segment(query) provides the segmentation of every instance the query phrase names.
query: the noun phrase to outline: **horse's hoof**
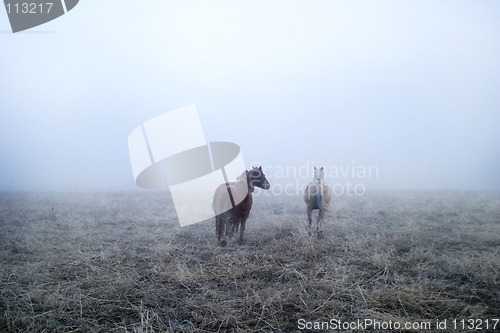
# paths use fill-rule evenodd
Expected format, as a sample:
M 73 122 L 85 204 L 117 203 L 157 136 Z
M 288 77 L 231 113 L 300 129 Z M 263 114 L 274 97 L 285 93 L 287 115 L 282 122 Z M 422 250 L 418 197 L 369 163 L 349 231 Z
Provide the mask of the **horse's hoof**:
M 224 247 L 227 245 L 227 241 L 225 240 L 224 240 L 220 242 L 220 244 L 223 248 Z

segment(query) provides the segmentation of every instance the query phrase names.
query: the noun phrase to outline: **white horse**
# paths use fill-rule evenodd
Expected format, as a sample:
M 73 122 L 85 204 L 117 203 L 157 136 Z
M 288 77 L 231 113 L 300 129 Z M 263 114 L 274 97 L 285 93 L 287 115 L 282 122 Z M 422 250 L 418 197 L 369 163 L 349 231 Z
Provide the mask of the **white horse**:
M 309 225 L 310 229 L 312 225 L 312 211 L 315 209 L 319 209 L 317 227 L 316 231 L 319 232 L 320 228 L 320 224 L 323 224 L 324 216 L 325 211 L 328 211 L 328 206 L 331 199 L 331 193 L 330 186 L 324 182 L 324 168 L 322 167 L 318 169 L 314 166 L 314 180 L 308 184 L 305 190 L 304 198 L 307 208 L 307 213 Z

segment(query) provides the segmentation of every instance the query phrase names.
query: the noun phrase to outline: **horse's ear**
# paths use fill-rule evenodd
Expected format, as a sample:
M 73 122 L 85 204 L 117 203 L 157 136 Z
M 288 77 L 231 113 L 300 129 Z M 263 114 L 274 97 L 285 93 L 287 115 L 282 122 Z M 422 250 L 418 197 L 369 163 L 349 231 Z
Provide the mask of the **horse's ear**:
M 260 166 L 259 165 L 259 170 L 262 171 L 262 167 Z
M 322 168 L 321 166 L 320 171 L 323 171 L 323 167 Z

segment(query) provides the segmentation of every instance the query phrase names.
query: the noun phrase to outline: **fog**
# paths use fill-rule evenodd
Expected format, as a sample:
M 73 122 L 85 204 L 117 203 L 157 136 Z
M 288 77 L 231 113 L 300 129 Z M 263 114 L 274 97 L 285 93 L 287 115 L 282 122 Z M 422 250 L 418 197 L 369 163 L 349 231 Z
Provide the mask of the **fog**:
M 496 1 L 228 1 L 151 1 L 143 2 L 82 0 L 72 11 L 52 22 L 12 35 L 6 13 L 0 8 L 0 191 L 107 191 L 136 190 L 130 163 L 127 139 L 132 130 L 153 117 L 190 104 L 196 105 L 207 141 L 230 141 L 239 145 L 248 168 L 257 164 L 263 166 L 270 182 L 290 189 L 302 186 L 312 175 L 313 165 L 327 168 L 326 179 L 333 184 L 362 184 L 364 189 L 443 190 L 500 190 L 500 3 Z

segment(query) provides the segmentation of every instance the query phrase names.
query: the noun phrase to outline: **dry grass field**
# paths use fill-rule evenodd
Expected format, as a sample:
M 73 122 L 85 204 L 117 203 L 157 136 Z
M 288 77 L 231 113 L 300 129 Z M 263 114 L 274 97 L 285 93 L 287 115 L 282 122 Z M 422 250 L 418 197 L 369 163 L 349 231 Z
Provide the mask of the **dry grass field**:
M 242 246 L 233 238 L 224 249 L 216 244 L 214 220 L 180 228 L 171 199 L 167 193 L 153 192 L 121 193 L 0 193 L 0 332 L 293 332 L 308 328 L 315 332 L 328 331 L 357 332 L 365 331 L 418 332 L 426 331 L 455 332 L 473 331 L 481 325 L 482 332 L 500 332 L 500 322 L 494 330 L 495 319 L 500 317 L 500 195 L 496 193 L 474 192 L 370 192 L 360 197 L 333 197 L 321 238 L 309 236 L 306 227 L 305 205 L 300 197 L 256 196 L 245 234 L 246 240 Z M 370 320 L 380 326 L 340 326 L 338 331 L 334 325 Z

